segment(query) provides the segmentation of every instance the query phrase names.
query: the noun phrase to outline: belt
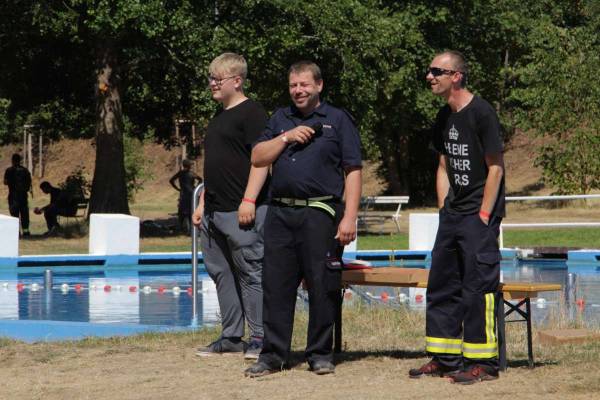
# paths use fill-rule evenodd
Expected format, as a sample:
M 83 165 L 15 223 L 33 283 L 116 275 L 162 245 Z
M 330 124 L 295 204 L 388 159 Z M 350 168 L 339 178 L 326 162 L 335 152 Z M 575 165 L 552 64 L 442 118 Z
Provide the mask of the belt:
M 323 210 L 335 218 L 335 209 L 328 204 L 323 202 L 329 200 L 334 200 L 334 196 L 322 196 L 320 197 L 315 197 L 306 199 L 286 198 L 273 198 L 273 201 L 292 207 L 309 207 L 321 209 Z

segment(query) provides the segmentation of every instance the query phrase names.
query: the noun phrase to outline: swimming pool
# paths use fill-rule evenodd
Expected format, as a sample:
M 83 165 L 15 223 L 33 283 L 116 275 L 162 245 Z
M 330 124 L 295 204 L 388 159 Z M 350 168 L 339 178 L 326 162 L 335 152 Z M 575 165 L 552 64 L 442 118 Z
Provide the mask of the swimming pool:
M 190 329 L 192 319 L 191 268 L 189 264 L 151 265 L 115 265 L 103 268 L 73 266 L 53 267 L 51 291 L 45 288 L 44 268 L 13 268 L 0 271 L 0 335 L 32 341 L 39 340 L 56 340 L 94 335 L 123 335 L 141 332 Z M 561 293 L 543 293 L 544 297 L 533 302 L 534 321 L 542 322 L 561 312 L 572 318 L 581 317 L 590 324 L 600 324 L 600 266 L 587 264 L 579 265 L 562 261 L 513 261 L 502 262 L 502 276 L 504 281 L 522 281 L 560 283 L 566 289 Z M 360 297 L 372 303 L 424 310 L 424 289 L 406 288 L 357 287 L 353 294 L 354 299 Z M 198 325 L 209 326 L 219 323 L 219 310 L 215 285 L 201 266 L 198 278 Z M 426 264 L 420 263 L 412 266 L 424 268 Z

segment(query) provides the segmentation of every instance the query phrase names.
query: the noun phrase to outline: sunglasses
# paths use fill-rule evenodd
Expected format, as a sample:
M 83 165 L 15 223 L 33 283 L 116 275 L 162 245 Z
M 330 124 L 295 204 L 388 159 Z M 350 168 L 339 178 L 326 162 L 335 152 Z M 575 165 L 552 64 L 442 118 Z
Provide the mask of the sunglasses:
M 451 70 L 435 67 L 430 67 L 426 70 L 426 74 L 432 73 L 431 74 L 432 76 L 437 77 L 443 75 L 450 75 L 457 72 L 462 72 L 460 71 Z

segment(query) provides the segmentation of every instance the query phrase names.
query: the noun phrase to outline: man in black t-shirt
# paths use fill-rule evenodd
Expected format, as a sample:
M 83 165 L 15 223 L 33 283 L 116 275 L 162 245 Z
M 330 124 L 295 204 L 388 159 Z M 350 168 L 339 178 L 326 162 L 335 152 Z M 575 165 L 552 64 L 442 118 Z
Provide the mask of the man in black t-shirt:
M 196 185 L 202 183 L 202 178 L 191 170 L 192 165 L 192 161 L 185 159 L 182 162 L 182 168 L 170 178 L 169 182 L 174 189 L 180 192 L 178 203 L 178 220 L 179 226 L 182 232 L 189 233 L 191 214 L 191 201 L 193 196 L 193 192 Z M 176 180 L 179 184 L 179 186 L 175 185 Z
M 267 189 L 268 167 L 259 168 L 251 166 L 250 160 L 251 146 L 265 127 L 267 116 L 262 106 L 244 95 L 243 86 L 247 71 L 247 63 L 241 55 L 225 53 L 214 59 L 210 66 L 208 82 L 213 99 L 223 106 L 209 123 L 205 140 L 204 178 L 205 184 L 198 207 L 192 215 L 192 222 L 200 228 L 200 238 L 206 270 L 216 284 L 222 323 L 222 333 L 219 339 L 207 346 L 198 349 L 197 356 L 208 356 L 216 354 L 244 352 L 247 359 L 256 359 L 262 348 L 263 332 L 262 301 L 263 226 L 267 207 L 265 203 Z M 250 340 L 248 344 L 243 341 L 245 321 L 250 328 Z
M 426 349 L 433 359 L 419 368 L 409 371 L 410 378 L 417 378 L 425 375 L 450 377 L 454 383 L 466 384 L 498 378 L 498 346 L 495 321 L 499 299 L 498 292 L 501 256 L 498 245 L 499 226 L 505 214 L 503 148 L 499 121 L 495 111 L 489 103 L 466 89 L 467 67 L 463 54 L 448 50 L 436 56 L 428 68 L 427 79 L 434 94 L 444 97 L 448 104 L 438 112 L 433 131 L 432 145 L 439 156 L 436 185 L 440 217 L 437 235 L 433 250 L 427 292 L 426 325 Z
M 31 174 L 26 168 L 21 165 L 22 157 L 16 153 L 12 155 L 12 166 L 6 169 L 4 176 L 4 184 L 8 186 L 9 191 L 8 196 L 8 202 L 10 215 L 14 217 L 20 218 L 21 227 L 23 236 L 29 236 L 29 221 L 28 192 L 32 191 L 31 182 Z

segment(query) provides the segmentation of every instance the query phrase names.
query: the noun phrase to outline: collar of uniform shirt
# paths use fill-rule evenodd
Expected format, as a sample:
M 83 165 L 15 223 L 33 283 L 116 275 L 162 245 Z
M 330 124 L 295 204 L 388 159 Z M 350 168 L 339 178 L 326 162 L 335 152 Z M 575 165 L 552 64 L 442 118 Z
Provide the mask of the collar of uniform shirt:
M 305 117 L 293 104 L 288 108 L 284 111 L 287 117 L 293 116 L 298 117 L 302 119 L 310 119 L 313 114 L 316 114 L 320 116 L 325 117 L 327 113 L 329 105 L 325 101 L 321 101 L 318 107 L 314 110 L 313 110 L 311 114 Z

